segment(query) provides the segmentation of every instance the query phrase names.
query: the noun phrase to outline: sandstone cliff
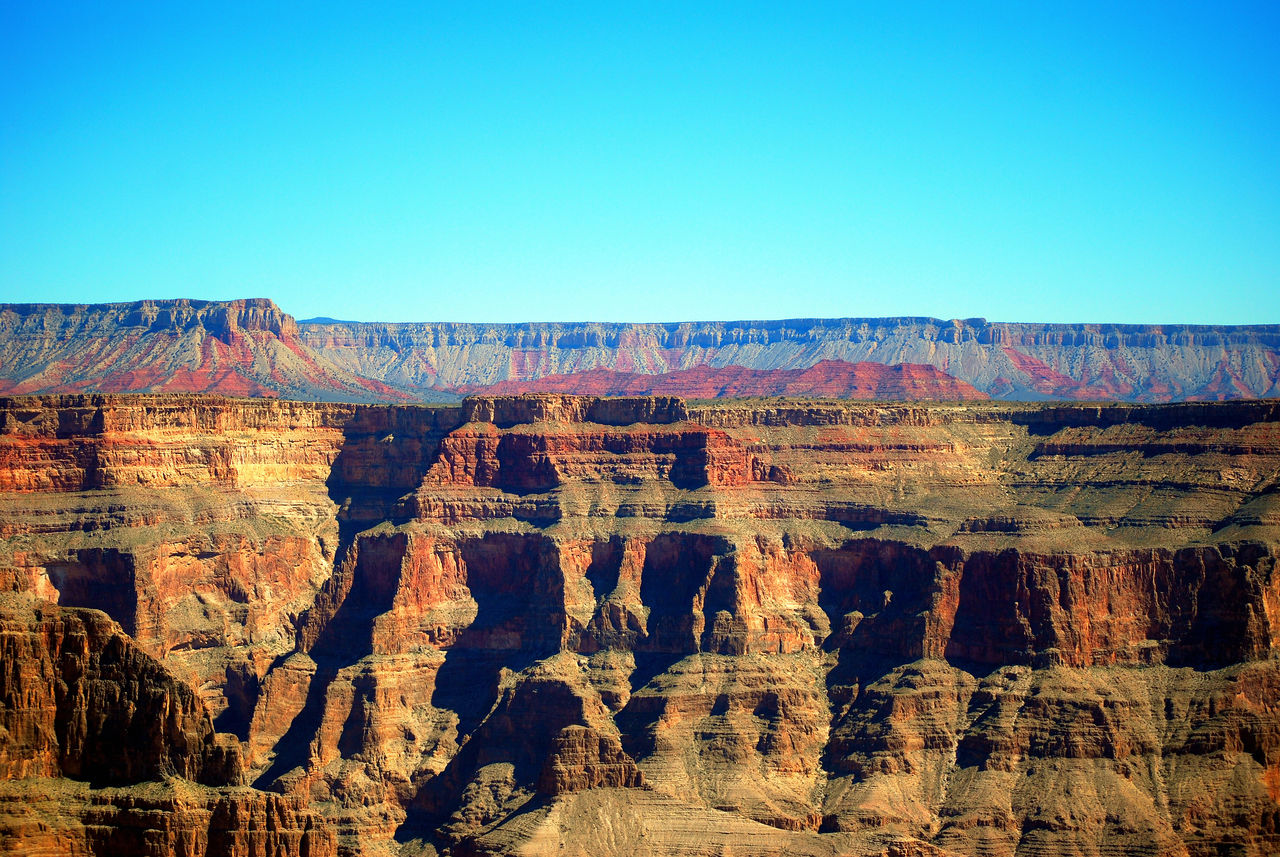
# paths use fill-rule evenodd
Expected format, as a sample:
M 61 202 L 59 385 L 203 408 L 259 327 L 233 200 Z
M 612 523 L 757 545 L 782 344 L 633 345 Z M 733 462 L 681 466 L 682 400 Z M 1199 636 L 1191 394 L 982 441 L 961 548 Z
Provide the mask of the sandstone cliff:
M 0 837 L 35 842 L 43 808 L 64 800 L 83 829 L 142 838 L 155 814 L 181 807 L 199 843 L 276 828 L 280 852 L 333 835 L 342 854 L 1271 854 L 1280 849 L 1280 406 L 1274 401 L 1146 406 L 732 402 L 694 406 L 677 399 L 543 396 L 470 398 L 456 407 L 381 407 L 175 397 L 19 397 L 0 400 L 0 577 L 12 615 L 23 646 L 22 692 L 5 695 L 4 759 L 17 779 L 0 790 Z M 110 786 L 55 764 L 62 732 L 38 729 L 72 661 L 55 660 L 57 633 L 87 605 L 106 610 L 134 639 L 102 631 L 165 665 L 133 688 L 165 687 L 182 735 L 234 734 L 246 787 L 191 784 L 232 757 L 227 738 L 198 740 L 154 770 L 183 774 L 156 786 Z M 140 760 L 166 758 L 152 739 Z M 78 826 L 55 841 L 88 842 Z
M 301 799 L 236 787 L 242 777 L 241 747 L 233 735 L 215 734 L 210 716 L 194 691 L 142 650 L 101 611 L 68 609 L 11 595 L 0 602 L 0 848 L 4 853 L 116 855 L 321 855 L 334 854 L 335 836 Z

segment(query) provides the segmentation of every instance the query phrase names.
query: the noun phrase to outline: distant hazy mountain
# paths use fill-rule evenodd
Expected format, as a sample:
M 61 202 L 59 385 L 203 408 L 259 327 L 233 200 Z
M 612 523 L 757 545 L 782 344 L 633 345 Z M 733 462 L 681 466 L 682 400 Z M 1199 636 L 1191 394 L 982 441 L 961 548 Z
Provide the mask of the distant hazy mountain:
M 1068 399 L 1154 401 L 1280 396 L 1280 325 L 1222 326 L 1001 323 L 975 319 L 944 321 L 929 318 L 819 319 L 654 324 L 588 323 L 472 324 L 462 323 L 361 323 L 318 318 L 298 323 L 265 298 L 225 302 L 166 300 L 100 305 L 0 304 L 0 393 L 62 392 L 198 391 L 325 400 L 440 401 L 499 385 L 498 390 L 579 388 L 601 395 L 648 389 L 692 395 L 830 395 L 853 398 L 958 399 L 980 394 L 1011 400 Z M 868 363 L 913 367 L 889 376 L 855 367 Z M 716 372 L 732 366 L 758 372 Z

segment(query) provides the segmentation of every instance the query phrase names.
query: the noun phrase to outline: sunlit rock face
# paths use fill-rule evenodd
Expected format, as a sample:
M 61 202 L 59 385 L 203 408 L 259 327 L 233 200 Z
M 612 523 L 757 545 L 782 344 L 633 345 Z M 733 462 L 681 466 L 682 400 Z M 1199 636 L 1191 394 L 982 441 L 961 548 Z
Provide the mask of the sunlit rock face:
M 1280 396 L 1280 326 L 1145 325 L 1016 323 L 907 317 L 660 323 L 530 323 L 518 324 L 325 322 L 299 324 L 299 340 L 324 359 L 346 370 L 393 385 L 477 392 L 554 392 L 602 395 L 669 394 L 698 398 L 717 396 L 816 395 L 887 400 L 956 400 L 978 394 L 1000 399 L 1170 402 Z
M 0 844 L 30 853 L 425 854 L 1270 854 L 1280 850 L 1280 582 L 1280 405 L 1272 401 L 1146 406 L 753 402 L 694 405 L 677 398 L 602 399 L 548 394 L 479 398 L 444 407 L 366 406 L 187 396 L 80 396 L 0 398 Z
M 73 393 L 194 393 L 354 402 L 458 401 L 464 394 L 567 393 L 594 396 L 670 395 L 691 398 L 798 396 L 884 401 L 1041 400 L 1162 402 L 1280 397 L 1280 325 L 1145 325 L 1005 323 L 981 319 L 875 318 L 665 323 L 367 323 L 320 320 L 298 322 L 265 297 L 234 301 L 154 300 L 98 305 L 0 304 L 0 394 Z

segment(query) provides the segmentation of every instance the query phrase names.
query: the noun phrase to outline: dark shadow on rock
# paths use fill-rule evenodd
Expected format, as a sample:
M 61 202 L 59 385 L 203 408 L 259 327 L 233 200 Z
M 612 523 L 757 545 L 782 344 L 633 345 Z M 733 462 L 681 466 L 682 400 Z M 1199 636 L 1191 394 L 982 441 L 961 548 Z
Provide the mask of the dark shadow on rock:
M 660 652 L 647 652 L 634 654 L 635 666 L 630 678 L 632 693 L 627 703 L 615 716 L 615 722 L 619 728 L 621 741 L 625 752 L 638 762 L 654 752 L 654 727 L 665 709 L 666 697 L 646 694 L 640 692 L 689 655 L 680 653 Z
M 255 788 L 267 790 L 282 776 L 297 767 L 304 767 L 310 758 L 310 746 L 322 722 L 327 691 L 338 671 L 334 663 L 317 661 L 317 669 L 309 684 L 307 696 L 303 707 L 274 747 L 275 755 L 271 765 L 252 784 Z
M 648 635 L 636 647 L 646 652 L 664 652 L 682 655 L 691 654 L 699 650 L 699 640 L 694 631 L 694 598 L 711 583 L 716 567 L 722 556 L 732 552 L 732 544 L 723 537 L 689 533 L 666 533 L 656 537 L 647 546 L 641 580 L 640 595 L 643 604 L 649 611 L 646 627 Z
M 254 783 L 259 789 L 270 785 L 283 774 L 310 761 L 310 745 L 323 719 L 327 691 L 340 671 L 372 653 L 373 622 L 392 605 L 407 544 L 407 535 L 395 532 L 361 538 L 362 533 L 381 522 L 402 523 L 412 515 L 411 493 L 418 487 L 438 455 L 441 439 L 461 422 L 461 408 L 390 407 L 357 409 L 343 429 L 344 439 L 327 481 L 328 494 L 338 508 L 339 541 L 335 552 L 333 572 L 299 622 L 295 651 L 308 652 L 318 665 L 303 707 L 277 744 L 274 762 Z M 280 658 L 271 668 L 278 668 L 286 659 Z
M 516 788 L 533 789 L 554 737 L 562 726 L 582 719 L 581 705 L 570 689 L 553 680 L 518 680 L 514 690 L 505 691 L 518 699 L 504 698 L 500 685 L 503 675 L 519 674 L 560 651 L 566 628 L 563 581 L 558 545 L 541 534 L 490 533 L 480 538 L 460 540 L 458 546 L 467 570 L 467 585 L 477 609 L 475 619 L 457 635 L 437 673 L 431 704 L 437 709 L 455 713 L 461 748 L 441 773 L 425 782 L 407 808 L 408 815 L 397 837 L 410 839 L 435 830 L 447 821 L 478 769 L 495 761 L 513 764 Z
M 517 680 L 515 686 L 500 691 L 497 681 L 503 669 L 522 671 L 533 664 L 530 654 L 515 652 L 450 652 L 454 668 L 443 689 L 438 685 L 433 704 L 438 708 L 449 706 L 468 724 L 464 743 L 442 772 L 424 783 L 406 809 L 406 818 L 395 837 L 400 841 L 433 836 L 441 846 L 446 845 L 442 829 L 456 812 L 481 768 L 494 764 L 510 764 L 514 790 L 534 793 L 541 772 L 551 754 L 555 738 L 565 726 L 583 723 L 582 701 L 572 687 L 554 678 L 532 678 Z
M 87 548 L 73 551 L 74 561 L 48 563 L 47 570 L 50 582 L 58 592 L 58 604 L 65 607 L 86 607 L 105 611 L 131 638 L 139 635 L 137 586 L 134 554 L 113 549 Z
M 216 716 L 213 721 L 216 731 L 232 733 L 242 741 L 247 740 L 252 715 L 260 695 L 261 684 L 250 663 L 246 661 L 238 661 L 227 666 L 225 672 L 226 680 L 223 692 L 228 706 Z

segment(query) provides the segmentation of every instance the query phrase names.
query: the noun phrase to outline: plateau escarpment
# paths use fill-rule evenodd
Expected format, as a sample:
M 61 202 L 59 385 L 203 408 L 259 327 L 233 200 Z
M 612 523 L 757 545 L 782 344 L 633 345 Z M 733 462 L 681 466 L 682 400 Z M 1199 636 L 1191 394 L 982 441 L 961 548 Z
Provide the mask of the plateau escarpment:
M 866 400 L 949 401 L 989 397 L 1008 400 L 1111 400 L 1152 402 L 1280 397 L 1280 326 L 1036 324 L 922 318 L 822 319 L 651 324 L 561 323 L 492 324 L 335 322 L 326 318 L 297 322 L 265 298 L 233 301 L 162 300 L 100 305 L 0 304 L 0 393 L 193 392 L 359 402 L 456 401 L 466 393 L 560 392 L 594 395 L 660 394 L 693 397 L 817 396 Z
M 750 369 L 738 366 L 717 367 L 702 366 L 653 374 L 625 372 L 599 368 L 563 375 L 546 375 L 536 379 L 502 381 L 490 386 L 462 386 L 459 392 L 500 394 L 546 392 L 597 395 L 673 395 L 695 398 L 802 396 L 883 401 L 911 401 L 926 400 L 957 401 L 989 398 L 985 394 L 931 366 L 911 364 L 886 365 L 867 362 L 852 364 L 837 360 L 823 360 L 804 369 Z
M 319 355 L 301 341 L 297 322 L 266 298 L 230 301 L 167 300 L 95 305 L 19 304 L 0 305 L 0 393 L 159 392 L 212 392 L 238 396 L 288 397 L 329 401 L 419 401 L 439 399 L 424 390 L 412 396 L 375 379 L 352 373 Z
M 0 842 L 110 854 L 101 830 L 135 830 L 140 811 L 180 805 L 191 820 L 185 841 L 226 842 L 224 854 L 265 846 L 227 838 L 264 830 L 254 812 L 278 819 L 272 853 L 414 854 L 1268 854 L 1280 849 L 1280 492 L 1280 405 L 1272 401 L 1157 406 L 897 405 L 771 401 L 693 405 L 673 397 L 618 399 L 544 395 L 476 398 L 445 407 L 327 405 L 185 396 L 20 397 L 0 400 L 0 573 L 6 593 Z M 140 741 L 137 769 L 106 777 L 58 760 L 88 732 L 58 729 L 64 700 L 104 734 Z M 64 794 L 76 822 L 41 827 L 45 811 Z M 137 699 L 166 700 L 166 733 L 151 725 Z M 128 653 L 142 668 L 113 672 L 94 648 Z
M 954 398 L 957 382 L 994 398 L 1014 400 L 1059 399 L 1145 401 L 1213 400 L 1280 396 L 1280 325 L 1227 326 L 1009 323 L 981 319 L 847 318 L 651 324 L 559 323 L 498 324 L 317 322 L 299 324 L 301 340 L 338 366 L 391 384 L 477 391 L 502 382 L 504 392 L 540 390 L 600 394 L 651 392 L 701 396 L 726 384 L 747 384 L 743 390 L 712 395 L 769 395 L 772 386 L 779 393 L 889 399 L 897 388 L 909 399 L 945 400 Z M 851 384 L 820 375 L 856 374 L 855 366 L 868 362 L 901 367 L 914 378 L 882 380 L 885 392 L 877 396 L 835 392 L 867 385 L 868 378 Z M 828 360 L 829 372 L 811 372 L 810 379 L 793 379 L 775 370 L 810 370 Z M 745 381 L 743 368 L 773 375 Z M 945 374 L 940 384 L 926 376 L 928 367 Z M 658 375 L 649 384 L 635 375 Z M 570 375 L 541 384 L 540 378 Z M 839 373 L 829 371 L 835 363 L 844 364 Z M 799 390 L 784 387 L 799 380 Z

